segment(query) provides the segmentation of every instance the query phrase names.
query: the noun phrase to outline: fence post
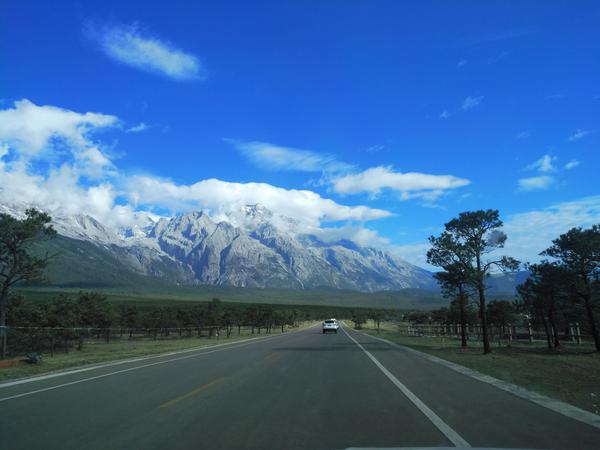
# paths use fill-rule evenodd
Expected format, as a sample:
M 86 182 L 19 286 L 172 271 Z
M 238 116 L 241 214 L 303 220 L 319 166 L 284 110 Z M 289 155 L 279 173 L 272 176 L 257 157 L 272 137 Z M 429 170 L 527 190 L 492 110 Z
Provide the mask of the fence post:
M 532 328 L 531 323 L 532 322 L 528 321 L 528 335 L 529 343 L 533 343 L 533 332 Z
M 577 322 L 575 323 L 576 333 L 576 338 L 577 344 L 581 344 L 581 334 L 580 329 L 579 322 Z
M 508 327 L 508 346 L 511 346 L 512 340 L 512 326 L 509 322 Z
M 569 334 L 570 340 L 571 342 L 575 342 L 575 333 L 573 323 L 569 323 Z

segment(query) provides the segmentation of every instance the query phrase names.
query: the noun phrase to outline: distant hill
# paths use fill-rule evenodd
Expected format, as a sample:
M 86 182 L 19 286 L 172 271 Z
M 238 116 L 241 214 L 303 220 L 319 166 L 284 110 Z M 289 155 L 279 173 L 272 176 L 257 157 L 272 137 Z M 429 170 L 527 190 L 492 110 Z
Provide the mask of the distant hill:
M 512 297 L 516 295 L 516 287 L 527 279 L 529 275 L 529 271 L 519 271 L 519 272 L 503 274 L 492 274 L 486 281 L 486 285 L 489 286 L 489 292 L 493 295 L 508 297 Z
M 60 216 L 53 218 L 53 224 L 61 236 L 38 251 L 50 250 L 61 255 L 49 268 L 49 280 L 61 286 L 76 285 L 119 286 L 137 283 L 140 275 L 156 278 L 170 285 L 208 285 L 306 290 L 335 289 L 365 292 L 396 291 L 408 288 L 437 289 L 431 272 L 411 264 L 385 251 L 360 245 L 347 239 L 329 240 L 322 236 L 311 234 L 292 219 L 272 212 L 260 205 L 250 205 L 217 221 L 205 212 L 195 212 L 158 220 L 146 216 L 137 218 L 144 225 L 125 229 L 113 229 L 86 215 Z M 18 215 L 19 211 L 3 206 L 0 210 Z

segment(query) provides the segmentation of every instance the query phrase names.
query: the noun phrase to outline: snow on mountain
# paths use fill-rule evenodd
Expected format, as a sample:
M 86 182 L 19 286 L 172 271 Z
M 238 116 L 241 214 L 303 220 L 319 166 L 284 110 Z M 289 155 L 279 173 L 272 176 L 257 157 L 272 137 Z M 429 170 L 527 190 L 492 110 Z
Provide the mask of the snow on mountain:
M 90 216 L 81 214 L 69 216 L 54 216 L 52 224 L 59 234 L 75 239 L 86 240 L 105 245 L 111 245 L 124 246 L 126 241 L 114 230 L 108 228 L 95 219 Z
M 212 217 L 206 212 L 191 212 L 170 218 L 138 217 L 136 221 L 140 225 L 118 230 L 111 229 L 90 216 L 78 215 L 63 217 L 57 216 L 52 220 L 59 234 L 75 239 L 89 241 L 118 254 L 120 259 L 138 272 L 161 277 L 177 276 L 177 282 L 256 287 L 275 287 L 296 289 L 325 288 L 349 289 L 368 292 L 416 287 L 433 289 L 435 282 L 431 273 L 384 251 L 359 245 L 349 240 L 327 242 L 310 233 L 310 229 L 294 220 L 271 211 L 261 205 L 248 205 L 223 217 Z M 18 209 L 6 207 L 0 211 L 15 215 Z

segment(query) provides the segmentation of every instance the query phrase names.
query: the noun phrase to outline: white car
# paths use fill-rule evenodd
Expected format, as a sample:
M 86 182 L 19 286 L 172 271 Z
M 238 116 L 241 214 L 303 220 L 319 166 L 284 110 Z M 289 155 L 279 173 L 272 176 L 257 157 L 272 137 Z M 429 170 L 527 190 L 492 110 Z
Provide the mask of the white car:
M 327 333 L 328 332 L 332 332 L 337 333 L 338 329 L 339 329 L 339 325 L 336 319 L 328 319 L 323 322 L 322 329 L 323 334 Z

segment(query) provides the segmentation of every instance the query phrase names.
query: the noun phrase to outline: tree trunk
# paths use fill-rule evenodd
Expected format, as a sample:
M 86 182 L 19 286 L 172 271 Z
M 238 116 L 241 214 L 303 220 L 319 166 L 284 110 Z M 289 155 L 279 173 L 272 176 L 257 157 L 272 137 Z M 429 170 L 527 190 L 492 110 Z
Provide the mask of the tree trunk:
M 600 337 L 596 325 L 591 300 L 591 295 L 589 289 L 584 297 L 585 305 L 591 332 L 594 340 L 595 347 L 597 352 L 600 352 Z
M 3 285 L 3 289 L 0 293 L 0 320 L 1 346 L 1 358 L 4 359 L 7 357 L 7 337 L 8 331 L 6 327 L 7 312 L 8 292 L 8 287 Z
M 487 354 L 491 353 L 491 349 L 489 339 L 486 313 L 485 296 L 483 284 L 478 287 L 479 296 L 479 300 L 480 316 L 482 335 L 483 343 L 483 353 Z
M 485 275 L 481 268 L 481 263 L 480 254 L 477 254 L 476 260 L 477 266 L 477 286 L 479 298 L 480 317 L 481 323 L 484 352 L 482 353 L 486 354 L 491 353 L 491 349 L 489 339 L 487 327 L 487 320 L 485 298 L 485 290 L 484 279 Z
M 554 314 L 554 307 L 550 307 L 548 314 L 548 318 L 550 326 L 553 336 L 553 344 L 555 348 L 556 348 L 560 347 L 560 343 L 558 335 L 558 328 L 557 330 Z
M 459 304 L 460 312 L 461 334 L 461 348 L 467 348 L 466 329 L 467 325 L 465 305 L 465 299 L 464 288 L 461 283 L 459 286 Z
M 548 322 L 546 319 L 546 315 L 545 317 L 543 313 L 539 315 L 542 317 L 542 323 L 544 326 L 544 330 L 546 333 L 546 341 L 548 344 L 548 349 L 552 351 L 552 337 L 550 334 L 550 327 L 548 326 Z

